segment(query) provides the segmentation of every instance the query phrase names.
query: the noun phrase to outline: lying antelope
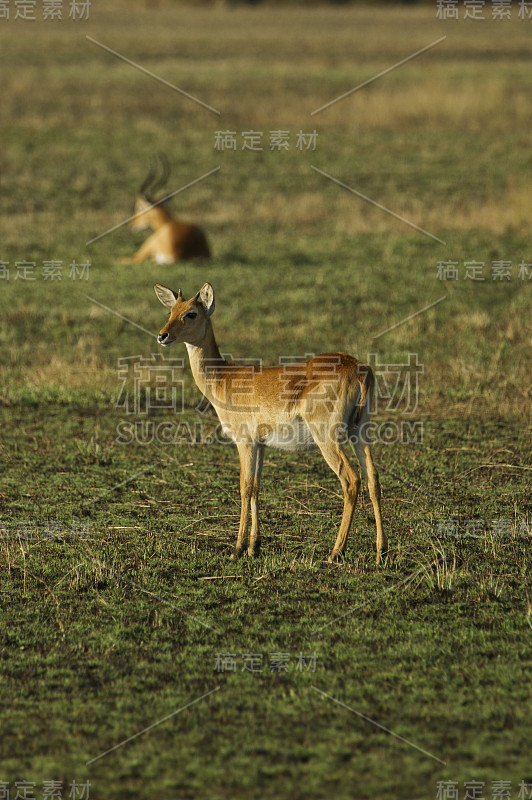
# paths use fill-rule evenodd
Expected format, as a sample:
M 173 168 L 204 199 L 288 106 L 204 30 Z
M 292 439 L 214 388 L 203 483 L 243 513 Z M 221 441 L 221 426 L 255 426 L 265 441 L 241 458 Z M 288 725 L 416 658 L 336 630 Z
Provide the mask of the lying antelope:
M 186 344 L 193 376 L 199 389 L 215 408 L 224 432 L 236 443 L 240 459 L 241 510 L 239 532 L 232 558 L 240 556 L 246 547 L 249 512 L 251 506 L 251 530 L 248 549 L 248 555 L 257 554 L 260 544 L 258 513 L 258 496 L 265 446 L 296 450 L 318 447 L 330 467 L 340 479 L 344 495 L 343 514 L 339 531 L 329 561 L 344 553 L 361 480 L 346 456 L 342 444 L 348 434 L 368 483 L 377 528 L 377 564 L 387 545 L 381 518 L 379 481 L 365 434 L 369 418 L 374 379 L 370 368 L 344 353 L 329 353 L 316 356 L 306 362 L 276 367 L 234 366 L 225 361 L 218 349 L 210 319 L 215 307 L 212 285 L 205 283 L 198 293 L 189 300 L 158 283 L 153 288 L 162 304 L 170 309 L 169 319 L 158 335 L 158 342 L 166 347 L 179 342 Z
M 153 231 L 134 256 L 121 258 L 121 263 L 139 263 L 150 258 L 161 264 L 168 264 L 181 260 L 211 256 L 205 233 L 197 226 L 179 221 L 170 215 L 164 204 L 164 199 L 154 200 L 155 193 L 165 185 L 169 174 L 168 162 L 161 156 L 162 174 L 156 180 L 156 170 L 152 161 L 148 173 L 138 192 L 130 225 L 136 232 L 149 228 Z

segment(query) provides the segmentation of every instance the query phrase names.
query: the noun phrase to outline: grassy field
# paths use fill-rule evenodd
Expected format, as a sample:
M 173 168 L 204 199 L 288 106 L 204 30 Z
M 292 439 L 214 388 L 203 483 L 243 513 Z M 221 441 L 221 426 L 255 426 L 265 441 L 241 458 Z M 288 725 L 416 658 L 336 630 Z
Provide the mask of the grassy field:
M 0 270 L 0 402 L 2 467 L 0 481 L 0 778 L 16 797 L 17 782 L 28 782 L 39 800 L 52 780 L 93 798 L 364 798 L 532 797 L 531 722 L 530 316 L 532 261 L 529 215 L 532 201 L 530 20 L 442 22 L 432 7 L 295 9 L 195 7 L 94 1 L 88 21 L 0 21 L 2 64 Z M 216 291 L 215 329 L 221 349 L 234 358 L 276 364 L 278 359 L 338 349 L 374 362 L 381 382 L 400 366 L 394 404 L 378 400 L 375 449 L 383 490 L 383 515 L 391 549 L 382 566 L 375 567 L 375 524 L 367 493 L 356 512 L 344 564 L 327 564 L 341 515 L 341 486 L 318 454 L 267 453 L 262 494 L 263 546 L 259 559 L 228 560 L 239 524 L 237 451 L 218 438 L 213 410 L 198 410 L 199 399 L 181 346 L 170 351 L 177 402 L 169 412 L 156 403 L 157 332 L 167 319 L 151 288 L 156 281 L 191 295 L 208 279 Z M 120 265 L 146 238 L 125 226 L 86 244 L 128 217 L 152 153 L 166 152 L 172 167 L 169 192 L 220 168 L 173 199 L 172 210 L 206 228 L 214 253 L 210 263 Z M 446 40 L 319 113 L 313 111 L 443 36 Z M 86 39 L 87 34 L 220 112 L 214 113 Z M 217 131 L 235 132 L 236 150 L 215 149 Z M 262 133 L 261 151 L 241 150 L 246 130 Z M 288 150 L 270 150 L 270 131 L 288 131 Z M 315 151 L 296 148 L 298 132 L 317 133 Z M 414 378 L 406 367 L 411 353 L 424 370 Z M 393 212 L 394 216 L 334 182 L 326 174 Z M 483 782 L 482 794 L 473 795 L 472 781 Z M 403 431 L 422 432 L 413 443 Z M 141 380 L 134 395 L 135 363 Z M 459 275 L 443 281 L 443 268 Z

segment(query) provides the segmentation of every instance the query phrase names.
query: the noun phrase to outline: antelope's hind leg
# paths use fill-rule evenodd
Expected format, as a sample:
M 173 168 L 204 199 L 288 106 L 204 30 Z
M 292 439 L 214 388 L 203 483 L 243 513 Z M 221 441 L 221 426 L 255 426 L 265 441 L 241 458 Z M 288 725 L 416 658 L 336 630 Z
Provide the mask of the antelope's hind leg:
M 387 538 L 383 530 L 381 510 L 381 491 L 378 473 L 373 462 L 371 451 L 369 444 L 361 442 L 354 443 L 354 448 L 364 474 L 367 478 L 369 494 L 373 507 L 377 533 L 376 546 L 377 553 L 376 558 L 376 563 L 379 564 L 382 556 L 387 552 Z
M 254 451 L 252 461 L 253 474 L 252 478 L 251 497 L 251 530 L 248 551 L 248 556 L 258 556 L 260 551 L 260 546 L 261 542 L 258 509 L 258 499 L 260 488 L 260 483 L 263 465 L 265 445 L 261 444 L 254 445 Z
M 341 483 L 344 495 L 344 501 L 343 512 L 340 527 L 335 544 L 328 560 L 332 562 L 345 552 L 349 532 L 361 482 L 360 478 L 350 462 L 340 444 L 332 440 L 326 443 L 315 441 L 330 468 L 335 472 Z

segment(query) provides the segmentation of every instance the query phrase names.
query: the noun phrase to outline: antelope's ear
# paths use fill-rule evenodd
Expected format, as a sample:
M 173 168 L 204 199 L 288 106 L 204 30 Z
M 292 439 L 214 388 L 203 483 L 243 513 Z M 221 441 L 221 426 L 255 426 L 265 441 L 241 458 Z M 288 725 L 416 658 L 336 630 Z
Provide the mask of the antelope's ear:
M 154 290 L 157 296 L 160 301 L 165 307 L 172 308 L 178 298 L 182 297 L 180 289 L 177 295 L 170 289 L 159 284 L 154 284 Z
M 197 294 L 195 298 L 197 300 L 202 304 L 205 314 L 208 318 L 213 313 L 215 308 L 214 295 L 213 289 L 210 283 L 205 283 Z

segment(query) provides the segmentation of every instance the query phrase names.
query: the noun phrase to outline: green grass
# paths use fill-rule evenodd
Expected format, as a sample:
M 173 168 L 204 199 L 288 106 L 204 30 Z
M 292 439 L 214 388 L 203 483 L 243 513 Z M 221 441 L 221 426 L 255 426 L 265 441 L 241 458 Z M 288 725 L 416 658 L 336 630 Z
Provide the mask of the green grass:
M 2 176 L 1 258 L 11 269 L 10 280 L 0 279 L 0 529 L 0 638 L 1 682 L 0 782 L 34 781 L 38 798 L 45 780 L 90 782 L 93 798 L 436 798 L 438 781 L 480 781 L 512 780 L 512 798 L 530 774 L 530 435 L 529 281 L 517 278 L 518 263 L 530 261 L 530 78 L 527 22 L 440 25 L 432 8 L 204 9 L 109 2 L 94 9 L 89 24 L 3 23 Z M 146 439 L 120 444 L 125 424 L 185 423 L 214 436 L 217 418 L 195 410 L 200 398 L 186 366 L 182 369 L 184 413 L 125 414 L 118 360 L 157 353 L 156 341 L 129 320 L 156 334 L 166 317 L 151 288 L 157 281 L 192 295 L 208 279 L 216 293 L 215 330 L 222 350 L 237 359 L 277 358 L 340 349 L 364 359 L 374 352 L 379 364 L 404 364 L 413 352 L 424 366 L 416 411 L 410 417 L 378 407 L 377 424 L 423 423 L 421 444 L 375 444 L 390 551 L 382 567 L 375 568 L 375 525 L 367 493 L 357 509 L 344 564 L 327 564 L 341 516 L 340 484 L 319 455 L 267 452 L 262 493 L 263 548 L 259 559 L 228 560 L 239 523 L 237 450 L 221 442 L 185 444 Z M 120 266 L 118 257 L 133 253 L 145 236 L 123 227 L 87 247 L 88 240 L 127 218 L 152 152 L 169 153 L 172 191 L 220 165 L 219 172 L 174 198 L 172 209 L 206 228 L 215 256 L 206 264 Z M 215 152 L 215 130 L 271 130 L 308 131 L 319 130 L 316 152 Z M 86 33 L 223 111 L 219 118 L 131 68 L 85 39 Z M 446 42 L 313 118 L 309 112 L 444 34 Z M 312 164 L 447 242 L 439 244 L 312 171 Z M 464 261 L 485 262 L 485 282 L 464 281 Z M 460 281 L 437 280 L 437 263 L 458 261 Z M 14 280 L 16 261 L 35 261 L 35 282 Z M 511 281 L 491 280 L 491 261 L 512 261 Z M 91 262 L 88 281 L 68 277 L 71 261 Z M 43 280 L 43 263 L 63 263 L 63 281 Z M 270 670 L 275 653 L 288 654 L 287 672 Z M 93 759 L 169 715 L 161 724 L 87 765 Z M 222 654 L 234 656 L 235 672 L 218 669 Z M 395 738 L 331 698 L 403 737 Z M 262 671 L 242 669 L 253 653 Z M 437 535 L 453 519 L 456 536 Z M 446 300 L 394 327 L 444 295 Z M 168 355 L 186 359 L 184 347 Z

